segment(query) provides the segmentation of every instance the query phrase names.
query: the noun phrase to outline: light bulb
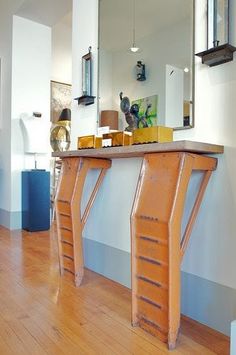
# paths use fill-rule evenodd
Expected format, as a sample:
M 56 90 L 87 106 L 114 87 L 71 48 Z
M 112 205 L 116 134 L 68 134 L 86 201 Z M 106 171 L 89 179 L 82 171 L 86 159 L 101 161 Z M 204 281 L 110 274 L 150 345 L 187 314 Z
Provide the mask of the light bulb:
M 129 49 L 134 53 L 138 52 L 139 50 L 139 48 L 134 46 Z
M 184 70 L 185 73 L 188 73 L 189 72 L 189 68 L 187 67 L 185 67 Z

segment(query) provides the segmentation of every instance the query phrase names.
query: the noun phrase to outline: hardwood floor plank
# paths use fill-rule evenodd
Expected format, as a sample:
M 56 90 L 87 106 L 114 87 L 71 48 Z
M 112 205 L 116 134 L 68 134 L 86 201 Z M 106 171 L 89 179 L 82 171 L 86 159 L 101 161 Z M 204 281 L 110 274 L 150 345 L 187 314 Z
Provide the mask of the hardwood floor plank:
M 207 347 L 216 354 L 221 355 L 229 355 L 230 351 L 230 346 L 228 337 L 214 330 L 189 318 L 182 316 L 181 328 L 181 332 L 186 335 L 189 339 L 193 339 L 203 346 Z M 214 340 L 217 339 L 217 341 Z
M 131 327 L 131 293 L 129 289 L 90 271 L 86 269 L 83 285 L 79 288 L 75 288 L 72 282 L 65 277 L 60 279 L 57 252 L 57 245 L 54 226 L 50 232 L 30 233 L 23 231 L 17 231 L 11 232 L 4 228 L 0 227 L 0 354 L 8 355 L 46 355 L 81 355 L 85 354 L 118 355 L 142 355 L 149 354 L 156 355 L 169 354 L 165 344 L 141 329 Z M 229 353 L 229 339 L 223 335 L 184 317 L 177 347 L 171 354 L 176 355 L 205 355 L 220 354 L 225 355 Z
M 31 354 L 28 352 L 27 345 L 28 344 L 24 344 L 24 340 L 23 342 L 19 337 L 3 319 L 0 315 L 0 336 L 11 350 L 14 355 L 16 355 Z

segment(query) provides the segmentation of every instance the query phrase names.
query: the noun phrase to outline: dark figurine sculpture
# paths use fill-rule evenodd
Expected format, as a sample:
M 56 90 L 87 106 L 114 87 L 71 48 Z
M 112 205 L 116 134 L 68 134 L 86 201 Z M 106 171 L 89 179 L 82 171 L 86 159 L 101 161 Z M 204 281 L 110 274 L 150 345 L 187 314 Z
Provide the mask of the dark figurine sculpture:
M 145 68 L 145 64 L 142 63 L 142 61 L 137 61 L 136 69 L 137 75 L 137 80 L 140 81 L 145 81 L 146 79 Z
M 148 104 L 145 113 L 145 115 L 140 117 L 139 114 L 139 105 L 137 104 L 133 104 L 131 107 L 130 111 L 135 117 L 137 121 L 137 128 L 144 128 L 148 127 L 148 124 L 147 119 L 149 112 L 150 107 L 151 109 L 151 104 Z
M 121 111 L 125 114 L 126 123 L 127 121 L 128 125 L 125 129 L 125 131 L 133 132 L 134 130 L 138 128 L 138 122 L 137 117 L 133 114 L 131 112 L 130 105 L 130 101 L 128 97 L 123 97 L 123 93 L 121 92 L 119 96 L 121 101 L 120 104 Z

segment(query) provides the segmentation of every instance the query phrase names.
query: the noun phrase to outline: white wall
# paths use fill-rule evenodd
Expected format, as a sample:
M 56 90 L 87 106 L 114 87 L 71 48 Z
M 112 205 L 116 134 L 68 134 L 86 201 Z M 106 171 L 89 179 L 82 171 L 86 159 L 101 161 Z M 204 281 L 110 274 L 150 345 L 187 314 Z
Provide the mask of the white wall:
M 52 27 L 52 70 L 51 79 L 55 81 L 71 84 L 72 80 L 72 23 L 71 19 L 72 15 L 71 13 L 67 14 L 62 20 Z
M 51 66 L 51 28 L 14 15 L 13 20 L 12 77 L 12 115 L 11 146 L 12 153 L 11 158 L 11 167 L 12 173 L 11 182 L 12 186 L 11 205 L 11 211 L 21 211 L 21 170 L 34 168 L 34 158 L 24 154 L 24 145 L 22 131 L 20 124 L 20 117 L 23 112 L 31 115 L 34 110 L 42 113 L 42 120 L 48 121 L 48 128 L 44 133 L 48 138 L 48 156 L 38 157 L 38 168 L 49 168 L 49 164 L 50 146 L 49 142 L 50 120 L 50 88 Z
M 10 211 L 11 207 L 11 142 L 10 138 L 11 130 L 11 70 L 12 62 L 11 64 L 12 42 L 12 15 L 23 1 L 6 1 L 0 0 L 0 49 L 1 67 L 2 71 L 1 76 L 1 98 L 2 100 L 0 130 L 0 193 L 1 197 L 0 202 L 0 209 L 4 211 Z
M 72 83 L 72 97 L 75 98 L 82 95 L 82 56 L 88 53 L 89 46 L 92 46 L 93 66 L 93 95 L 97 97 L 97 59 L 98 37 L 98 0 L 81 0 L 79 1 L 73 0 L 73 20 L 72 43 L 73 52 L 72 59 L 72 70 L 73 74 Z M 72 142 L 71 149 L 75 148 L 77 144 L 77 136 L 84 135 L 91 133 L 95 133 L 97 128 L 97 98 L 94 105 L 88 106 L 78 106 L 75 100 L 72 104 L 72 126 L 71 130 L 72 134 Z
M 196 58 L 196 94 L 195 107 L 196 120 L 194 129 L 179 132 L 175 132 L 175 139 L 185 139 L 217 143 L 225 145 L 225 154 L 219 157 L 218 169 L 213 175 L 208 188 L 183 264 L 183 270 L 196 275 L 236 289 L 236 279 L 235 275 L 236 263 L 235 253 L 236 247 L 236 188 L 235 184 L 236 176 L 236 146 L 235 133 L 236 129 L 235 108 L 236 86 L 236 61 L 213 68 L 200 64 L 200 59 Z M 90 217 L 84 233 L 86 237 L 130 252 L 129 215 L 140 164 L 140 159 L 113 160 L 113 168 L 108 172 Z M 198 0 L 196 14 L 196 52 L 206 48 L 206 0 Z M 95 106 L 72 116 L 73 126 L 78 125 L 83 121 L 83 130 L 91 131 L 91 122 L 96 123 L 96 111 Z M 89 41 L 81 49 L 77 47 L 73 54 L 73 61 L 77 64 Z M 89 6 L 93 20 L 97 10 L 97 1 L 90 2 Z M 234 0 L 231 16 L 233 21 L 232 28 L 235 28 L 236 6 Z M 76 68 L 75 82 L 79 91 L 81 87 L 78 68 Z M 86 9 L 78 6 L 74 0 L 75 8 L 74 17 L 80 9 L 86 14 Z M 194 178 L 190 194 L 195 193 L 196 178 Z M 74 42 L 79 43 L 79 33 L 74 31 Z M 87 35 L 87 28 L 80 36 Z M 233 44 L 236 45 L 236 38 L 233 38 Z M 86 0 L 79 3 L 85 5 Z M 91 182 L 95 176 L 90 176 Z
M 0 223 L 10 228 L 15 228 L 20 227 L 21 205 L 21 188 L 20 171 L 25 168 L 33 168 L 33 157 L 28 158 L 24 155 L 22 135 L 21 129 L 19 125 L 19 117 L 21 113 L 26 112 L 29 114 L 37 110 L 42 112 L 45 119 L 49 121 L 50 109 L 50 90 L 51 68 L 51 30 L 50 28 L 19 17 L 15 17 L 13 22 L 13 17 L 21 7 L 25 0 L 18 0 L 4 1 L 0 0 L 0 40 L 1 76 L 1 101 L 2 99 L 0 130 L 0 192 L 1 196 L 0 203 Z M 47 168 L 49 164 L 49 155 L 48 158 L 39 158 L 38 168 Z M 44 134 L 49 135 L 49 128 Z M 48 151 L 51 152 L 50 145 Z
M 236 59 L 232 62 L 212 68 L 202 65 L 200 59 L 196 59 L 196 128 L 188 132 L 176 132 L 176 139 L 191 139 L 223 144 L 225 148 L 225 154 L 219 157 L 218 167 L 212 178 L 195 228 L 183 264 L 183 270 L 236 289 L 236 279 L 234 271 L 236 267 L 235 251 L 236 247 L 236 187 L 235 183 L 236 175 L 236 143 L 235 136 L 236 126 L 234 102 L 236 95 Z M 206 5 L 205 0 L 200 0 L 197 5 L 197 11 L 196 52 L 206 49 L 206 35 L 205 31 Z M 236 2 L 232 0 L 231 17 L 232 24 L 231 39 L 232 44 L 236 45 L 235 23 L 236 13 Z

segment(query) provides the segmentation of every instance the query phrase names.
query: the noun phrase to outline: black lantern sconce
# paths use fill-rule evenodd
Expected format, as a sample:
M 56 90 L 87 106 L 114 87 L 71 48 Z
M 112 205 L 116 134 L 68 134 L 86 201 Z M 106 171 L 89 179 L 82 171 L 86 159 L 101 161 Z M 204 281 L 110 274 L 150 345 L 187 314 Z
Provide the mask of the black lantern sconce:
M 74 99 L 77 100 L 79 105 L 82 104 L 86 105 L 86 106 L 90 105 L 94 103 L 95 96 L 92 96 L 92 62 L 91 45 L 88 50 L 90 51 L 87 54 L 82 57 L 82 96 Z
M 142 61 L 137 61 L 136 70 L 136 74 L 138 82 L 139 81 L 145 81 L 146 79 L 145 68 L 145 64 L 142 63 Z
M 208 50 L 204 51 L 197 54 L 196 55 L 202 58 L 202 63 L 210 66 L 214 66 L 228 62 L 233 60 L 233 53 L 236 49 L 235 47 L 229 44 L 229 21 L 230 19 L 229 14 L 230 14 L 229 10 L 230 0 L 208 0 L 207 15 L 207 24 L 208 28 L 207 35 L 207 40 Z

